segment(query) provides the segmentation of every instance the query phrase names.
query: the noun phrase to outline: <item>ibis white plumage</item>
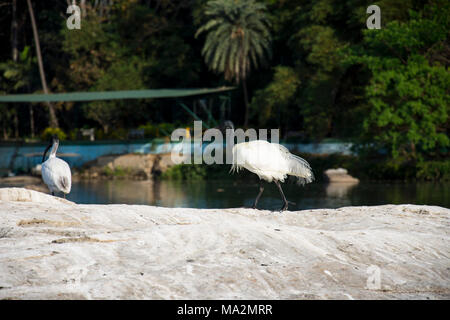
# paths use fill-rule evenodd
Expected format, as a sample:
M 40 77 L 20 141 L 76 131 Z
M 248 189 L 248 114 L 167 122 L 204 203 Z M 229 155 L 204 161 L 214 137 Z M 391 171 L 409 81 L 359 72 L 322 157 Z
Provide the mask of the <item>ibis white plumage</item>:
M 53 137 L 52 141 L 45 151 L 42 160 L 42 177 L 53 196 L 57 192 L 62 192 L 64 195 L 64 199 L 66 194 L 70 193 L 71 189 L 71 171 L 69 165 L 63 160 L 56 157 L 56 153 L 59 145 L 59 141 L 57 138 Z M 48 159 L 44 162 L 47 153 L 51 146 L 51 150 Z
M 258 175 L 261 181 L 258 194 L 253 206 L 254 209 L 264 190 L 262 180 L 269 182 L 274 182 L 277 186 L 284 201 L 284 205 L 281 210 L 287 210 L 289 202 L 287 201 L 279 182 L 284 182 L 288 175 L 297 177 L 300 184 L 310 183 L 315 179 L 311 168 L 307 161 L 302 158 L 290 153 L 287 148 L 279 144 L 270 142 L 263 140 L 255 140 L 253 141 L 240 143 L 235 145 L 232 150 L 233 156 L 233 163 L 230 172 L 239 171 L 242 167 Z

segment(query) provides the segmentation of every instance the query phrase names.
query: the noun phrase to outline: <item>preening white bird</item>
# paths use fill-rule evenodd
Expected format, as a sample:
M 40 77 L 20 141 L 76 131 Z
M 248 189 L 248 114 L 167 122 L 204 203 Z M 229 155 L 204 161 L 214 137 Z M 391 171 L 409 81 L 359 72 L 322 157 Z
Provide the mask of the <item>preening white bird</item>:
M 70 193 L 71 189 L 71 171 L 69 165 L 63 160 L 56 157 L 56 153 L 59 145 L 59 141 L 57 138 L 53 137 L 51 142 L 44 152 L 42 160 L 42 167 L 41 171 L 43 180 L 48 187 L 52 194 L 55 195 L 55 192 L 63 192 L 65 198 L 66 194 Z M 51 146 L 51 150 L 48 159 L 44 162 L 47 153 Z
M 302 158 L 290 153 L 287 148 L 279 144 L 270 142 L 263 140 L 254 140 L 237 144 L 232 148 L 233 158 L 233 162 L 230 172 L 238 171 L 244 168 L 254 173 L 259 176 L 260 180 L 259 192 L 252 208 L 256 208 L 258 201 L 264 191 L 263 180 L 276 183 L 285 205 L 281 208 L 281 212 L 287 210 L 289 203 L 286 198 L 281 187 L 280 182 L 284 182 L 288 175 L 297 177 L 300 184 L 304 185 L 313 181 L 314 177 L 312 170 L 308 162 Z

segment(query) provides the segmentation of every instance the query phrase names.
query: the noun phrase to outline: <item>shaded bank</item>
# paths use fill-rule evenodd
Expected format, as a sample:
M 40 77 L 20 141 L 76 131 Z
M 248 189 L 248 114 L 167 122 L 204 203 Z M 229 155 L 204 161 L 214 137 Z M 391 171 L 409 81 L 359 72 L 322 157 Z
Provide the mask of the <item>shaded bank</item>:
M 172 143 L 168 137 L 142 140 L 90 141 L 63 141 L 60 147 L 60 152 L 63 153 L 63 159 L 69 163 L 71 167 L 78 168 L 103 156 L 132 154 L 157 155 L 168 153 L 179 144 L 178 142 Z M 42 153 L 47 144 L 45 143 L 34 143 L 0 142 L 0 172 L 8 168 L 18 172 L 29 172 L 31 168 L 40 163 L 42 157 Z M 311 154 L 327 154 L 334 153 L 351 154 L 352 143 L 333 141 L 325 141 L 320 143 L 282 143 L 289 149 Z M 202 150 L 208 145 L 208 142 L 203 142 Z M 192 150 L 195 146 L 192 143 Z M 64 157 L 64 154 L 69 156 Z
M 155 140 L 127 142 L 122 141 L 108 142 L 101 141 L 89 142 L 63 142 L 59 156 L 69 164 L 77 178 L 86 179 L 148 179 L 161 176 L 165 179 L 183 180 L 190 179 L 222 179 L 228 176 L 229 165 L 174 165 L 170 159 L 170 153 L 179 143 L 169 143 L 168 140 L 154 139 Z M 429 181 L 450 181 L 450 162 L 443 159 L 431 161 L 427 160 L 403 162 L 398 163 L 381 155 L 363 156 L 357 156 L 351 151 L 353 144 L 342 142 L 324 142 L 320 143 L 283 143 L 291 152 L 300 156 L 308 161 L 311 165 L 318 181 L 322 180 L 324 170 L 332 168 L 346 168 L 351 175 L 361 180 L 406 180 Z M 20 145 L 4 144 L 0 145 L 0 176 L 6 175 L 10 171 L 22 174 L 31 172 L 33 168 L 40 163 L 45 145 L 37 143 Z M 192 154 L 199 145 L 191 144 Z M 209 144 L 205 143 L 200 147 L 203 149 Z

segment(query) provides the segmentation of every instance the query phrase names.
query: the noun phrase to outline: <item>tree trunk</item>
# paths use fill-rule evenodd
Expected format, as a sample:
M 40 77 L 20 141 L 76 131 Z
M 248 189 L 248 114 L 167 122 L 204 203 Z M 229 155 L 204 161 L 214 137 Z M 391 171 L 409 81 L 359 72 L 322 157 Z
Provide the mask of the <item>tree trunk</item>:
M 27 0 L 28 7 L 30 16 L 35 43 L 37 59 L 38 59 L 38 63 L 41 81 L 43 89 L 45 94 L 50 94 L 47 86 L 41 53 L 39 40 L 38 33 L 31 1 Z M 59 126 L 54 107 L 50 102 L 45 102 L 49 109 L 49 123 L 50 127 L 54 128 L 58 128 Z
M 16 64 L 18 60 L 18 42 L 17 35 L 18 31 L 17 14 L 17 0 L 13 0 L 12 3 L 12 12 L 11 35 L 12 57 L 12 59 Z M 18 110 L 18 106 L 14 104 L 14 115 L 13 119 L 14 129 L 14 135 L 15 139 L 19 139 L 19 127 Z
M 16 105 L 14 112 L 13 122 L 14 124 L 14 136 L 16 140 L 19 139 L 19 123 L 18 112 L 18 108 Z
M 30 102 L 29 107 L 30 123 L 31 138 L 33 138 L 35 137 L 35 133 L 34 118 L 34 113 L 33 106 Z
M 244 78 L 242 82 L 243 86 L 244 97 L 245 107 L 244 125 L 244 128 L 248 129 L 247 128 L 248 124 L 249 112 L 249 108 L 248 95 L 247 90 L 246 81 Z
M 3 127 L 3 138 L 4 140 L 8 140 L 8 136 L 6 126 L 5 124 Z
M 29 103 L 29 108 L 30 126 L 30 130 L 31 138 L 34 138 L 35 136 L 35 130 L 34 113 L 33 104 L 31 103 Z M 28 84 L 28 91 L 31 92 L 30 84 Z
M 14 62 L 17 62 L 18 58 L 18 42 L 17 35 L 18 31 L 17 12 L 17 0 L 13 0 L 12 3 L 12 15 L 11 36 L 12 54 L 12 58 Z

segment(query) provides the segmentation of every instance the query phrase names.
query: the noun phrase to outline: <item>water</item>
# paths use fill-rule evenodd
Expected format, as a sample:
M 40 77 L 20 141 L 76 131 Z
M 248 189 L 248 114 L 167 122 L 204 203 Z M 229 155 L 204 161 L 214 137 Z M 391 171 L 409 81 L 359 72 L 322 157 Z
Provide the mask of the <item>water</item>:
M 88 181 L 74 182 L 70 193 L 67 198 L 77 203 L 92 204 L 141 204 L 171 207 L 214 208 L 251 207 L 258 192 L 258 183 L 254 181 L 247 182 L 227 180 L 223 181 L 200 181 L 196 182 L 176 181 L 137 181 L 113 180 L 111 181 Z M 347 206 L 381 205 L 386 204 L 413 204 L 436 205 L 450 208 L 450 202 L 449 191 L 450 183 L 435 183 L 369 182 L 364 182 L 357 184 L 328 184 L 314 183 L 301 187 L 294 184 L 283 184 L 283 189 L 288 200 L 296 203 L 288 208 L 294 210 L 324 208 L 336 208 Z M 282 208 L 282 201 L 275 184 L 266 184 L 265 190 L 257 206 L 262 209 L 276 210 Z

